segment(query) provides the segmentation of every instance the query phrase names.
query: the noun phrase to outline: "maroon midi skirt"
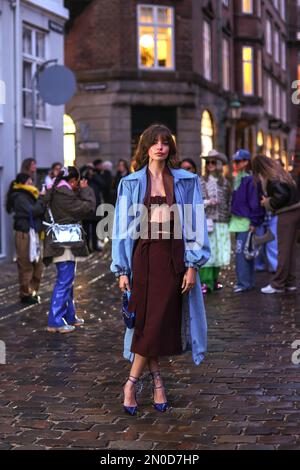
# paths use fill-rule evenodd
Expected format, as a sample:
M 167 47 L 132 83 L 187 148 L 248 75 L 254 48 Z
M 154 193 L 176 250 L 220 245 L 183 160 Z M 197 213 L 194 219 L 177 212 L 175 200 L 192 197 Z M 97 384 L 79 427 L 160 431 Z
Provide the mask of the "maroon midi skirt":
M 164 239 L 138 239 L 134 248 L 132 272 L 133 276 L 133 282 L 129 308 L 136 311 L 136 323 L 131 347 L 131 351 L 145 357 L 153 357 L 179 354 L 182 352 L 181 333 L 182 299 L 181 288 L 184 272 L 184 263 L 182 272 L 175 271 L 173 262 L 174 254 L 174 238 Z

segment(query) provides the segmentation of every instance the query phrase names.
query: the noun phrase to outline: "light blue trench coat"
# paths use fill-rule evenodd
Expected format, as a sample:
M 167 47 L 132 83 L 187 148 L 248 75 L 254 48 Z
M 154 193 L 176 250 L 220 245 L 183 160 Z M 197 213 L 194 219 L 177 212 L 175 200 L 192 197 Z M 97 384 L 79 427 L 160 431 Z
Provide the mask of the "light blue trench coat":
M 198 176 L 181 169 L 170 169 L 174 179 L 174 193 L 179 213 L 182 228 L 184 244 L 184 258 L 185 266 L 199 268 L 206 263 L 210 255 L 210 250 L 200 184 Z M 132 235 L 138 229 L 137 218 L 137 211 L 133 210 L 131 215 L 130 207 L 136 204 L 143 204 L 147 186 L 147 165 L 140 170 L 130 174 L 122 179 L 119 184 L 113 227 L 111 271 L 118 275 L 127 274 L 132 284 L 132 261 L 133 249 L 135 240 Z M 196 275 L 196 286 L 187 294 L 183 294 L 182 311 L 182 351 L 191 350 L 194 362 L 197 366 L 202 362 L 207 346 L 207 327 L 205 310 L 199 275 Z M 124 341 L 124 357 L 133 362 L 134 354 L 130 351 L 133 334 L 133 329 L 126 329 Z M 185 211 L 188 212 L 186 204 L 190 204 L 192 216 L 192 226 L 190 232 L 186 233 L 185 226 L 186 222 Z M 195 230 L 195 222 L 196 211 L 200 221 L 200 230 Z M 192 230 L 194 230 L 194 234 L 191 239 Z

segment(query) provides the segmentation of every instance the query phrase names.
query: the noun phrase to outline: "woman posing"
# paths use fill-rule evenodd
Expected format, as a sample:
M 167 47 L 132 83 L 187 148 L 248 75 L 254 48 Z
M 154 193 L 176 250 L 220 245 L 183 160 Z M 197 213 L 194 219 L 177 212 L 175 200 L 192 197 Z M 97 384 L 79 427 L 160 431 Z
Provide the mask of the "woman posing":
M 85 240 L 77 246 L 70 248 L 61 243 L 53 243 L 51 229 L 46 231 L 44 255 L 44 262 L 47 266 L 52 262 L 56 264 L 57 272 L 57 278 L 52 296 L 48 321 L 48 326 L 47 330 L 51 332 L 68 333 L 74 331 L 75 327 L 83 324 L 84 320 L 76 317 L 73 295 L 73 286 L 75 277 L 76 261 L 76 257 L 84 257 L 88 255 L 88 250 Z M 56 178 L 52 188 L 46 193 L 46 203 L 48 204 L 47 221 L 50 225 L 53 221 L 58 224 L 72 224 L 80 222 L 81 220 L 95 210 L 95 199 L 93 191 L 88 185 L 86 180 L 80 181 L 80 175 L 78 169 L 72 166 L 69 166 L 61 171 Z M 51 220 L 50 210 L 52 214 L 53 220 Z
M 131 291 L 129 309 L 136 312 L 136 321 L 134 330 L 126 330 L 124 356 L 132 361 L 130 375 L 124 386 L 124 411 L 132 415 L 137 414 L 137 404 L 135 394 L 136 384 L 147 365 L 153 380 L 153 405 L 159 411 L 163 412 L 169 407 L 159 368 L 159 357 L 179 354 L 191 344 L 194 362 L 198 364 L 202 361 L 206 347 L 206 320 L 199 278 L 197 271 L 207 260 L 210 255 L 200 186 L 198 176 L 177 168 L 176 146 L 169 129 L 162 125 L 151 125 L 142 135 L 133 162 L 134 172 L 121 180 L 119 184 L 114 223 L 111 269 L 119 279 L 120 291 Z M 192 228 L 195 229 L 195 221 L 198 217 L 198 228 L 193 233 L 182 230 L 188 208 L 192 214 Z M 140 209 L 131 215 L 132 204 L 143 204 L 145 217 L 140 222 L 138 215 Z M 141 227 L 141 236 L 134 240 L 137 232 L 131 227 Z M 190 315 L 184 314 L 186 305 Z M 181 330 L 184 334 L 182 345 Z
M 230 257 L 231 245 L 229 228 L 231 196 L 231 188 L 229 182 L 223 175 L 223 166 L 228 163 L 225 155 L 221 154 L 215 150 L 211 150 L 207 156 L 202 156 L 205 160 L 206 165 L 204 177 L 201 182 L 202 192 L 204 199 L 205 210 L 208 223 L 209 240 L 211 252 L 211 257 L 204 267 L 200 269 L 200 277 L 202 285 L 202 292 L 205 293 L 221 289 L 222 285 L 218 281 L 220 269 L 230 264 Z
M 269 285 L 261 289 L 261 293 L 268 294 L 281 293 L 285 291 L 294 291 L 297 289 L 296 282 L 296 248 L 297 230 L 300 219 L 300 206 L 299 197 L 296 184 L 291 176 L 278 163 L 263 155 L 258 155 L 253 160 L 252 164 L 253 174 L 255 178 L 260 180 L 265 194 L 261 200 L 261 205 L 278 216 L 277 228 L 278 248 L 278 260 L 277 269 Z

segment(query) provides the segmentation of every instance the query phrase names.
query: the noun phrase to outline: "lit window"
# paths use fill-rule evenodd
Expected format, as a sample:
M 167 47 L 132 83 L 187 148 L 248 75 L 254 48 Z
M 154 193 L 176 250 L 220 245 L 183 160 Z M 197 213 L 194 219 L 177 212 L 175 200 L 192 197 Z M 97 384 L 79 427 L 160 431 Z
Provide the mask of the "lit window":
M 259 130 L 257 134 L 257 146 L 259 150 L 259 151 L 263 151 L 264 143 L 264 135 L 262 131 L 263 130 Z
M 266 155 L 271 158 L 272 158 L 273 150 L 273 140 L 272 135 L 269 134 L 267 137 L 266 150 Z
M 272 54 L 273 47 L 272 46 L 272 28 L 271 21 L 268 19 L 267 18 L 266 25 L 266 49 L 269 54 Z
M 244 95 L 253 95 L 254 91 L 253 74 L 253 48 L 251 47 L 243 47 L 242 49 L 243 71 L 243 91 Z
M 64 166 L 73 166 L 76 156 L 76 128 L 74 122 L 70 116 L 65 114 L 63 119 L 64 129 Z
M 274 158 L 279 159 L 280 159 L 281 155 L 279 154 L 281 154 L 280 150 L 281 151 L 280 139 L 279 137 L 275 137 L 274 142 Z
M 242 0 L 242 13 L 247 14 L 252 14 L 253 12 L 253 0 Z
M 138 39 L 139 61 L 139 68 L 155 70 L 174 69 L 174 21 L 173 8 L 169 7 L 147 6 L 138 5 Z
M 211 30 L 211 26 L 207 21 L 203 21 L 203 49 L 204 65 L 203 63 L 204 76 L 207 80 L 211 80 L 212 78 L 212 49 Z
M 228 40 L 224 38 L 223 37 L 222 48 L 222 60 L 223 80 L 223 86 L 224 90 L 228 91 L 230 88 L 230 45 Z
M 36 72 L 38 65 L 44 62 L 46 58 L 46 34 L 39 30 L 34 29 L 24 24 L 23 29 L 23 40 L 22 44 L 23 48 L 23 117 L 28 120 L 32 120 L 32 78 Z M 36 92 L 36 118 L 37 122 L 46 123 L 46 106 L 40 97 L 38 92 Z
M 213 149 L 214 133 L 213 122 L 212 118 L 210 114 L 207 110 L 205 110 L 202 115 L 201 124 L 201 147 L 202 155 L 207 155 L 209 151 Z

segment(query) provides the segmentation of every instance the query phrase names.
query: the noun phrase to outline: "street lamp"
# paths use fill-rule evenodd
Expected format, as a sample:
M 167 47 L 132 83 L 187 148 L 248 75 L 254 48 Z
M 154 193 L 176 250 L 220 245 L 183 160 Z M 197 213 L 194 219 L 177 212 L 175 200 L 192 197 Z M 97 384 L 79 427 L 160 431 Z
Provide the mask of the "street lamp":
M 32 93 L 32 104 L 31 102 L 32 110 L 32 158 L 36 160 L 36 87 L 37 79 L 39 75 L 49 64 L 58 62 L 58 59 L 50 59 L 52 60 L 48 60 L 41 64 L 38 64 L 35 72 L 33 76 L 31 81 Z
M 229 104 L 230 110 L 230 118 L 234 120 L 238 120 L 241 116 L 242 109 L 242 104 L 238 98 L 238 96 L 239 95 L 235 94 Z

